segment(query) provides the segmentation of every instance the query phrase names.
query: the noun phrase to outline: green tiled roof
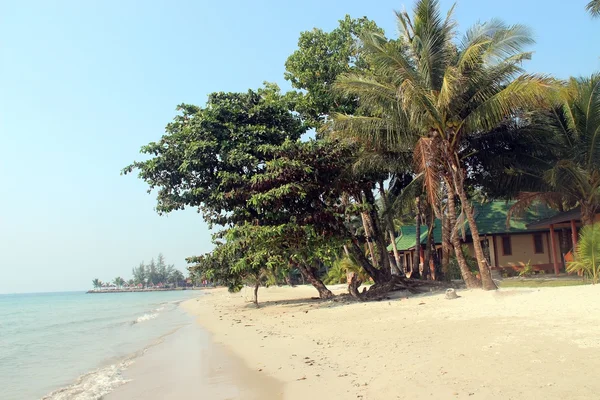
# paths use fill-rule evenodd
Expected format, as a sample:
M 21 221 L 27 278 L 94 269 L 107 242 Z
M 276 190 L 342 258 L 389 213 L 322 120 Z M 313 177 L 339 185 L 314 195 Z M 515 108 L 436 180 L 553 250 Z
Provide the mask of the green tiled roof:
M 396 239 L 396 245 L 399 251 L 407 250 L 411 248 L 415 247 L 416 241 L 415 235 L 416 233 L 416 226 L 404 226 L 399 229 L 398 236 Z M 441 221 L 436 220 L 435 225 L 433 230 L 434 238 L 435 243 L 441 243 Z M 429 227 L 425 225 L 421 225 L 421 243 L 424 244 L 426 243 L 428 228 Z M 391 245 L 387 247 L 389 251 L 392 251 L 392 247 Z
M 515 233 L 528 231 L 527 225 L 552 216 L 558 213 L 540 204 L 532 206 L 525 212 L 518 216 L 513 216 L 507 227 L 507 219 L 508 213 L 514 202 L 498 201 L 494 201 L 482 204 L 475 204 L 475 216 L 480 235 L 511 233 Z M 399 251 L 407 250 L 414 247 L 416 242 L 415 237 L 416 230 L 415 226 L 402 226 L 395 242 Z M 441 243 L 441 221 L 436 220 L 434 230 L 434 239 L 435 243 Z M 421 243 L 425 244 L 427 236 L 427 226 L 421 225 Z M 465 234 L 469 235 L 470 231 L 467 223 L 465 219 Z M 388 251 L 393 250 L 390 244 Z
M 511 217 L 509 226 L 507 226 L 507 219 L 508 213 L 515 201 L 494 201 L 482 204 L 475 204 L 475 216 L 480 235 L 491 234 L 512 233 L 528 231 L 526 225 L 552 216 L 557 213 L 541 204 L 533 205 L 526 211 L 520 215 Z M 468 223 L 466 229 L 466 233 L 469 234 Z

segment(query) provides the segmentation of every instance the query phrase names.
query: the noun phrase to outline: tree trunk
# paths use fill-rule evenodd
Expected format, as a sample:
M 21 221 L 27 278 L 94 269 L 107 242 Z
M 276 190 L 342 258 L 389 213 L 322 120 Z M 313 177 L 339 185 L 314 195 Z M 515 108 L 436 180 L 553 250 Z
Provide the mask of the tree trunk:
M 375 198 L 372 191 L 369 189 L 364 190 L 367 203 L 371 206 L 368 215 L 368 220 L 372 234 L 375 239 L 379 255 L 380 269 L 385 276 L 389 279 L 391 276 L 391 269 L 389 257 L 389 253 L 387 251 L 387 247 L 384 232 L 380 227 L 378 215 L 375 204 Z
M 495 290 L 497 287 L 491 276 L 491 272 L 481 246 L 479 233 L 475 219 L 473 206 L 468 198 L 463 185 L 462 179 L 458 179 L 456 187 L 457 193 L 459 197 L 469 225 L 473 242 L 475 253 L 479 268 L 483 290 Z
M 420 222 L 421 224 L 420 202 L 420 198 L 416 196 L 415 201 L 415 237 L 416 235 L 415 251 L 413 259 L 413 264 L 410 275 L 411 279 L 420 279 L 420 259 L 421 241 Z
M 425 256 L 424 269 L 423 267 L 424 273 L 424 280 L 429 276 L 432 280 L 436 280 L 435 265 L 432 269 L 431 265 L 433 260 L 432 253 L 434 247 L 434 243 L 433 231 L 434 227 L 433 213 L 430 219 L 430 223 L 428 229 L 428 233 L 426 245 Z
M 597 211 L 597 207 L 586 204 L 581 204 L 581 218 L 582 226 L 586 226 L 595 224 L 594 223 L 595 215 Z
M 379 191 L 385 208 L 384 212 L 388 233 L 392 247 L 394 258 L 395 264 L 391 264 L 392 266 L 392 272 L 397 275 L 401 274 L 400 267 L 400 256 L 397 247 L 396 242 L 395 229 L 392 218 L 390 214 L 390 209 L 387 197 L 384 186 L 382 180 L 379 183 Z
M 458 235 L 458 230 L 456 226 L 456 213 L 454 192 L 448 184 L 448 222 L 450 229 L 450 240 L 453 246 L 456 259 L 462 276 L 468 289 L 480 287 L 479 283 L 470 271 L 462 250 L 459 236 Z
M 382 270 L 376 268 L 371 264 L 358 245 L 355 241 L 352 241 L 348 249 L 350 253 L 358 264 L 363 268 L 368 275 L 372 278 L 375 283 L 385 283 L 388 279 Z
M 374 266 L 378 266 L 377 257 L 376 259 L 372 238 L 372 233 L 368 220 L 368 214 L 365 212 L 361 212 L 361 216 L 365 233 L 366 244 L 368 248 L 371 258 L 372 262 Z
M 292 287 L 296 287 L 295 286 L 292 281 L 291 278 L 290 273 L 287 273 L 285 276 L 285 280 L 288 285 L 288 286 Z
M 452 246 L 450 239 L 450 227 L 448 215 L 444 216 L 442 213 L 442 256 L 441 265 L 442 275 L 441 279 L 448 280 L 449 278 L 449 270 L 450 254 Z
M 257 282 L 254 287 L 254 297 L 253 301 L 257 308 L 259 306 L 258 303 L 258 292 L 260 284 L 260 282 Z
M 333 293 L 329 290 L 326 286 L 314 273 L 312 267 L 303 265 L 297 262 L 297 266 L 301 273 L 317 290 L 321 299 L 328 299 L 334 297 Z

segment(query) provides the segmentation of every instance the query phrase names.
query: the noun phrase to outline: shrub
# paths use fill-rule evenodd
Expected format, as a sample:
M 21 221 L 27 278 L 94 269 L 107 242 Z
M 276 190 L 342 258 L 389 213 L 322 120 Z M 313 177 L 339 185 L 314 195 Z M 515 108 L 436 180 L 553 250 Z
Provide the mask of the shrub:
M 594 284 L 598 283 L 598 281 L 600 274 L 600 223 L 586 226 L 581 230 L 576 253 L 575 261 L 569 262 L 567 266 L 567 272 L 582 272 L 587 279 L 591 279 Z

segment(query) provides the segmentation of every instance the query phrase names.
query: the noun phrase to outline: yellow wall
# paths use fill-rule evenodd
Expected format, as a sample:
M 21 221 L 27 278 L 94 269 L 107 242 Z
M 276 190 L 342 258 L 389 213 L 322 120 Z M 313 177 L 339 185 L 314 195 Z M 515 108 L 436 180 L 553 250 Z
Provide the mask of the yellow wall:
M 548 265 L 553 263 L 553 259 L 549 252 L 549 247 L 551 247 L 549 232 L 542 232 L 543 240 L 543 253 L 535 254 L 533 234 L 514 234 L 510 235 L 511 239 L 512 255 L 503 255 L 502 240 L 502 235 L 489 236 L 491 267 L 520 267 L 525 265 L 529 262 L 533 265 Z M 561 256 L 559 246 L 560 246 L 558 232 L 555 232 L 555 237 L 557 249 L 556 256 L 559 263 L 559 268 L 562 268 Z M 467 243 L 469 253 L 474 257 L 474 248 L 473 243 Z M 494 238 L 495 240 L 496 250 L 494 255 Z
M 549 253 L 548 233 L 542 233 L 543 241 L 543 253 L 535 254 L 533 234 L 528 234 L 510 235 L 512 251 L 512 255 L 503 255 L 502 240 L 502 236 L 496 236 L 496 246 L 498 259 L 497 262 L 497 266 L 501 267 L 516 266 L 523 266 L 529 262 L 532 265 L 548 264 L 552 263 Z

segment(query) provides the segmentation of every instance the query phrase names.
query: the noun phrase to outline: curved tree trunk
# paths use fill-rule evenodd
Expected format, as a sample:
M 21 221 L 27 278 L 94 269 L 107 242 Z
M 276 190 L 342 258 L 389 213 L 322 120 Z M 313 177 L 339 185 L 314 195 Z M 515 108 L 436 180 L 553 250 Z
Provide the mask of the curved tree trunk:
M 372 262 L 374 266 L 378 266 L 378 261 L 375 254 L 373 243 L 372 232 L 368 219 L 368 214 L 365 212 L 361 212 L 361 217 L 365 234 L 366 243 L 371 257 Z
M 315 275 L 312 267 L 303 265 L 304 264 L 297 263 L 296 265 L 299 270 L 304 277 L 313 285 L 318 292 L 321 299 L 328 299 L 334 297 L 333 293 L 329 290 L 323 282 Z
M 480 287 L 480 284 L 470 271 L 462 250 L 457 228 L 456 225 L 456 214 L 455 197 L 452 189 L 448 184 L 448 223 L 450 230 L 450 240 L 453 246 L 455 255 L 459 266 L 460 271 L 467 288 L 476 288 Z
M 379 181 L 379 192 L 383 202 L 385 209 L 385 219 L 388 233 L 392 247 L 394 258 L 395 264 L 391 264 L 393 274 L 399 275 L 401 274 L 400 267 L 400 256 L 397 248 L 396 241 L 395 230 L 392 218 L 390 214 L 389 215 L 390 208 L 384 186 L 383 181 Z
M 379 258 L 381 272 L 388 280 L 391 276 L 391 269 L 389 255 L 387 251 L 387 247 L 384 232 L 380 227 L 379 219 L 375 203 L 375 198 L 371 189 L 364 190 L 367 203 L 371 206 L 368 215 L 368 221 L 371 229 L 372 235 L 376 242 Z
M 421 234 L 420 230 L 421 226 L 421 221 L 420 198 L 416 196 L 415 201 L 415 235 L 416 239 L 415 246 L 415 252 L 413 258 L 413 263 L 410 275 L 410 279 L 420 279 L 420 260 L 421 242 L 420 238 Z
M 464 185 L 458 184 L 457 191 L 464 211 L 466 215 L 474 245 L 475 255 L 477 259 L 482 283 L 483 290 L 495 290 L 497 287 L 491 276 L 491 272 L 482 248 L 479 233 L 475 219 L 473 206 L 468 198 L 464 189 Z
M 352 241 L 350 246 L 348 248 L 349 252 L 355 260 L 365 271 L 373 280 L 376 283 L 384 283 L 389 280 L 382 270 L 374 267 L 369 261 L 356 242 Z

